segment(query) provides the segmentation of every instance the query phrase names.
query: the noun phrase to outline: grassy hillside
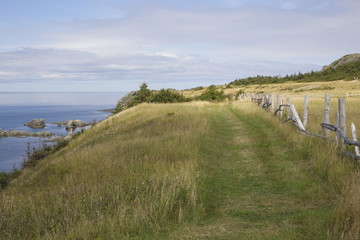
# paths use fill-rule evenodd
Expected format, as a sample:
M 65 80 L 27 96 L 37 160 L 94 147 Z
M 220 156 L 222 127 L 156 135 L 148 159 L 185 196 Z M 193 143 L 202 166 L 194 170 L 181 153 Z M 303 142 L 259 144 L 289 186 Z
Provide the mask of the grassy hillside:
M 360 60 L 356 60 L 336 67 L 332 67 L 330 66 L 322 71 L 306 73 L 298 73 L 291 75 L 287 75 L 283 77 L 262 76 L 250 77 L 242 79 L 238 79 L 234 81 L 229 83 L 229 85 L 234 85 L 243 86 L 257 84 L 267 84 L 282 83 L 291 81 L 296 82 L 322 82 L 326 81 L 347 80 L 352 80 L 360 78 Z
M 335 151 L 329 151 L 327 145 L 298 134 L 291 126 L 279 125 L 278 120 L 250 103 L 194 103 L 177 104 L 142 104 L 124 111 L 103 122 L 71 141 L 67 147 L 43 160 L 36 167 L 27 169 L 4 190 L 0 192 L 0 239 L 330 239 L 355 239 L 360 236 L 359 202 L 360 193 L 357 187 L 357 171 L 354 165 L 337 157 Z
M 127 237 L 147 236 L 190 218 L 196 217 L 203 209 L 199 201 L 197 181 L 198 177 L 199 151 L 198 144 L 207 127 L 202 107 L 192 104 L 179 106 L 142 105 L 123 112 L 98 125 L 74 140 L 63 150 L 44 160 L 33 169 L 27 169 L 6 189 L 0 193 L 0 239 L 123 239 Z
M 326 92 L 331 94 L 360 93 L 360 84 L 359 80 L 360 74 L 360 54 L 349 54 L 339 59 L 328 65 L 323 67 L 323 70 L 316 72 L 313 71 L 308 73 L 296 73 L 291 75 L 287 75 L 283 77 L 277 76 L 257 76 L 239 79 L 234 80 L 228 84 L 216 86 L 218 90 L 224 90 L 224 93 L 233 98 L 240 92 L 250 93 L 275 92 L 288 94 L 311 93 L 317 94 Z M 187 97 L 197 97 L 204 93 L 207 89 L 207 87 L 199 87 L 191 89 L 183 90 L 182 93 Z

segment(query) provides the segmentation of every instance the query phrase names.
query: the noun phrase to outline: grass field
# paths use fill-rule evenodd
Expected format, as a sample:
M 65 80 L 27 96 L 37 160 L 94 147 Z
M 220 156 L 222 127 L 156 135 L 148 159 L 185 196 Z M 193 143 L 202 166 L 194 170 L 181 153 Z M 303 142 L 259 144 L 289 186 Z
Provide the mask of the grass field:
M 338 80 L 340 81 L 324 82 L 312 82 L 304 83 L 290 82 L 279 84 L 256 84 L 239 87 L 235 86 L 228 88 L 225 86 L 218 86 L 219 89 L 223 89 L 225 93 L 229 95 L 233 98 L 237 92 L 241 89 L 249 95 L 256 93 L 279 94 L 284 103 L 286 103 L 286 98 L 290 98 L 301 118 L 303 117 L 303 110 L 304 96 L 309 94 L 309 109 L 308 130 L 314 133 L 321 133 L 321 129 L 320 124 L 323 120 L 324 104 L 324 95 L 327 94 L 331 95 L 331 107 L 330 111 L 332 124 L 336 124 L 338 103 L 336 99 L 346 97 L 348 93 L 350 97 L 346 98 L 347 126 L 347 135 L 351 136 L 350 127 L 351 123 L 354 123 L 358 128 L 359 136 L 360 134 L 360 81 L 356 80 L 350 81 Z M 187 96 L 196 96 L 201 94 L 205 89 L 200 90 L 186 90 L 182 93 Z M 274 100 L 276 101 L 276 96 Z
M 360 192 L 358 188 L 358 173 L 356 165 L 337 156 L 335 150 L 329 150 L 329 146 L 320 141 L 302 135 L 289 125 L 281 125 L 278 120 L 252 103 L 246 102 L 218 103 L 195 102 L 182 104 L 143 104 L 120 113 L 105 121 L 71 141 L 67 147 L 43 160 L 33 168 L 25 169 L 19 177 L 0 193 L 0 239 L 357 239 L 360 235 Z

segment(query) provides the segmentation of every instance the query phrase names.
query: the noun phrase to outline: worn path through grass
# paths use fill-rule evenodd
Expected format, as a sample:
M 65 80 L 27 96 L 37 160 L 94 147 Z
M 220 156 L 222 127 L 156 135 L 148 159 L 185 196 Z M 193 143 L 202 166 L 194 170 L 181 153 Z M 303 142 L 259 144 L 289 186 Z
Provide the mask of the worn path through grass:
M 203 170 L 208 177 L 203 187 L 206 194 L 204 198 L 208 215 L 206 219 L 197 224 L 188 224 L 172 234 L 171 239 L 327 239 L 327 225 L 334 210 L 333 195 L 323 180 L 319 178 L 311 166 L 302 159 L 302 153 L 292 149 L 292 145 L 281 132 L 273 126 L 274 122 L 271 118 L 262 117 L 257 111 L 252 111 L 249 106 L 237 108 L 230 105 L 225 106 L 212 106 L 209 112 L 210 124 L 210 133 L 202 142 Z

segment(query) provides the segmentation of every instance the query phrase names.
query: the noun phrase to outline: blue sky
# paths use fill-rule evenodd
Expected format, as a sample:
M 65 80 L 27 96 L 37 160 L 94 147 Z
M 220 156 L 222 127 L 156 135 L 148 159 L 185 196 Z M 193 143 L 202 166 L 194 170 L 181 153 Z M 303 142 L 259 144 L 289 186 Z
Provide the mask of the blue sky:
M 189 0 L 178 1 L 150 0 L 72 0 L 53 1 L 37 0 L 0 0 L 0 92 L 27 91 L 128 91 L 137 88 L 143 82 L 147 82 L 150 88 L 175 88 L 180 89 L 213 84 L 223 84 L 238 78 L 256 75 L 282 75 L 321 69 L 321 67 L 346 54 L 359 52 L 360 32 L 360 1 L 356 0 Z

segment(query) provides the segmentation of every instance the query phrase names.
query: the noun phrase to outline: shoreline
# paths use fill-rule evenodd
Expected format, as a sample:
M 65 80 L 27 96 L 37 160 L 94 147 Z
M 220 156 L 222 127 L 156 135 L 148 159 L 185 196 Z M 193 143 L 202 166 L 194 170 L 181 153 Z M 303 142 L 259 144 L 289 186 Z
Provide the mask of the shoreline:
M 113 106 L 109 104 L 104 106 L 100 105 L 87 106 L 77 105 L 65 106 L 61 105 L 53 106 L 40 106 L 36 105 L 30 106 L 18 106 L 16 105 L 0 106 L 0 127 L 3 132 L 7 132 L 6 137 L 4 133 L 0 135 L 0 172 L 7 172 L 12 171 L 14 164 L 18 170 L 26 153 L 27 143 L 31 143 L 31 146 L 37 148 L 45 144 L 52 144 L 65 137 L 68 136 L 69 132 L 65 130 L 65 125 L 59 126 L 58 128 L 57 124 L 51 124 L 51 122 L 66 122 L 63 120 L 80 119 L 90 124 L 94 123 L 94 121 L 99 122 L 106 119 L 110 112 L 100 110 L 109 110 Z M 33 129 L 23 125 L 24 123 L 37 118 L 41 118 L 46 119 L 46 127 L 43 129 Z M 80 127 L 75 130 L 74 134 L 83 129 L 89 128 L 89 126 L 85 127 Z M 44 135 L 37 133 L 42 131 L 50 132 Z M 7 134 L 10 129 L 13 134 Z

